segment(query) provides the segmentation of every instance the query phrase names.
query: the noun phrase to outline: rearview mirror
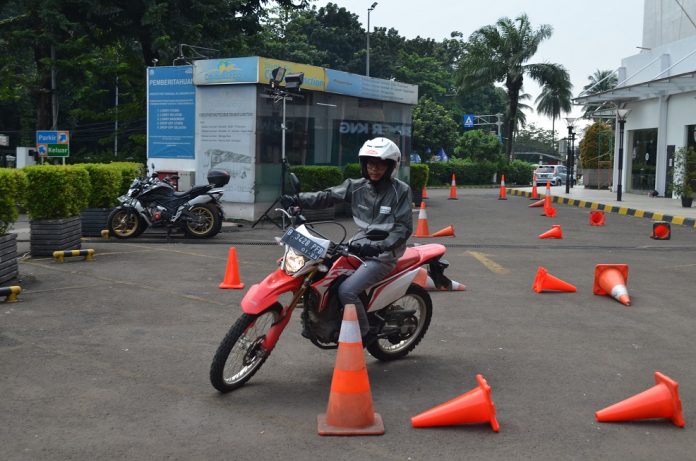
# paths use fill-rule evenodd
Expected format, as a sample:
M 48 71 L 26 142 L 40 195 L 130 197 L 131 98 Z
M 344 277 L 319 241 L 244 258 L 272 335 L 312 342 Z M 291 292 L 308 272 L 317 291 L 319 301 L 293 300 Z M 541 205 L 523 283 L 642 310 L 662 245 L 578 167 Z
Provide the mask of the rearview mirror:
M 294 173 L 290 173 L 289 176 L 289 180 L 292 194 L 295 195 L 300 193 L 301 191 L 301 187 L 300 182 L 296 175 Z

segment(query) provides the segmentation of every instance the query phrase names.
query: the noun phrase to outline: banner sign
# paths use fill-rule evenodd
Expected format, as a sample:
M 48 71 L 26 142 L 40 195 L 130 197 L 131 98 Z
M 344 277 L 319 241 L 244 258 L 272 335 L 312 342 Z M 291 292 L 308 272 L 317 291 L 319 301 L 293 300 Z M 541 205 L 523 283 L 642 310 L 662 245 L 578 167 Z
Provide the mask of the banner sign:
M 69 157 L 70 150 L 69 147 L 69 142 L 70 136 L 69 131 L 36 131 L 36 145 L 38 154 L 43 157 Z
M 147 151 L 148 158 L 162 158 L 195 159 L 195 87 L 192 81 L 192 66 L 177 66 L 175 67 L 152 67 L 147 70 L 147 135 L 148 140 Z
M 193 81 L 194 85 L 208 85 L 223 84 L 246 83 L 258 83 L 258 67 L 259 57 L 244 57 L 238 58 L 203 60 L 194 61 L 193 66 Z
M 328 69 L 325 69 L 327 83 L 325 91 L 335 93 L 364 98 L 374 99 L 416 105 L 418 98 L 418 86 L 389 80 L 380 79 Z

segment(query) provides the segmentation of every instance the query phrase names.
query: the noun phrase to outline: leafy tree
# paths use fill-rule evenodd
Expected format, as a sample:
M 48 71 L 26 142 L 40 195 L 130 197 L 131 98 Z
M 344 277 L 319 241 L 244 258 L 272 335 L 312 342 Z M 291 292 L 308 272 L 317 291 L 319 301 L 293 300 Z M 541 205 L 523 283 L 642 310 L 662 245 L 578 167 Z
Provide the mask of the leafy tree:
M 567 113 L 571 111 L 572 87 L 568 73 L 562 66 L 559 66 L 559 75 L 553 75 L 554 84 L 548 85 L 544 85 L 540 94 L 535 101 L 537 105 L 537 112 L 552 118 L 552 135 L 555 136 L 555 119 L 560 117 L 562 112 Z
M 491 161 L 495 161 L 499 160 L 502 153 L 502 147 L 497 136 L 493 133 L 477 129 L 478 130 L 468 130 L 459 137 L 457 144 L 454 150 L 455 155 L 460 158 L 469 158 L 475 161 L 481 161 L 486 160 Z
M 458 126 L 454 121 L 451 112 L 441 105 L 426 97 L 422 97 L 414 108 L 412 116 L 413 120 L 413 129 L 412 142 L 414 150 L 424 152 L 429 147 L 434 153 L 441 147 L 447 151 L 451 151 L 457 139 L 458 131 Z
M 613 159 L 614 137 L 614 132 L 612 128 L 609 124 L 601 122 L 595 122 L 585 130 L 584 135 L 579 144 L 580 157 L 582 168 L 593 169 L 599 168 L 599 162 L 611 162 Z
M 583 94 L 589 95 L 606 91 L 608 91 L 616 87 L 618 80 L 614 71 L 608 70 L 596 70 L 592 75 L 588 76 L 589 83 L 583 87 Z M 597 110 L 604 106 L 603 105 L 589 104 L 583 107 L 584 111 L 583 118 L 589 119 L 593 119 L 593 113 Z
M 541 128 L 532 123 L 530 123 L 527 127 L 519 130 L 515 139 L 515 147 L 518 152 L 538 152 L 551 155 L 555 155 L 554 137 L 552 131 Z
M 498 20 L 495 25 L 484 26 L 473 33 L 465 47 L 465 54 L 459 62 L 458 71 L 458 82 L 463 89 L 474 88 L 483 83 L 503 82 L 508 96 L 506 116 L 506 153 L 509 158 L 512 152 L 511 135 L 514 131 L 518 111 L 519 99 L 525 74 L 544 86 L 557 84 L 553 77 L 561 74 L 559 65 L 548 63 L 531 64 L 527 63 L 536 53 L 541 42 L 552 35 L 552 26 L 542 24 L 537 30 L 533 29 L 527 16 L 523 14 L 514 20 L 505 17 Z

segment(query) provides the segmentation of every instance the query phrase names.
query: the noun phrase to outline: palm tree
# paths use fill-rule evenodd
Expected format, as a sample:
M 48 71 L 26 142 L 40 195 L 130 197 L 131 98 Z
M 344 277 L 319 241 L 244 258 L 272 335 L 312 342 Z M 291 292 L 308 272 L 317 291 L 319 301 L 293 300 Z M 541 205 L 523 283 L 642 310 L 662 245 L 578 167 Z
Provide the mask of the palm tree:
M 536 98 L 537 112 L 552 118 L 552 142 L 555 146 L 555 119 L 560 118 L 561 112 L 569 113 L 571 109 L 572 87 L 567 71 L 560 65 L 559 74 L 554 77 L 554 84 L 543 86 L 541 94 Z
M 495 25 L 485 26 L 474 32 L 464 46 L 464 54 L 458 65 L 457 82 L 462 90 L 468 90 L 492 83 L 503 82 L 506 89 L 508 106 L 505 114 L 506 151 L 509 159 L 512 151 L 512 137 L 517 117 L 519 97 L 525 74 L 539 82 L 540 86 L 553 85 L 553 77 L 561 74 L 561 65 L 548 63 L 527 64 L 537 51 L 541 42 L 551 36 L 553 28 L 549 25 L 542 25 L 537 29 L 533 30 L 526 13 L 513 20 L 505 17 L 498 20 Z
M 614 71 L 608 70 L 601 70 L 597 69 L 592 75 L 588 76 L 589 83 L 583 87 L 583 91 L 580 95 L 588 95 L 608 91 L 616 87 L 618 83 L 618 79 Z M 589 104 L 584 106 L 584 111 L 583 118 L 592 119 L 593 117 L 593 113 L 602 106 L 595 104 Z

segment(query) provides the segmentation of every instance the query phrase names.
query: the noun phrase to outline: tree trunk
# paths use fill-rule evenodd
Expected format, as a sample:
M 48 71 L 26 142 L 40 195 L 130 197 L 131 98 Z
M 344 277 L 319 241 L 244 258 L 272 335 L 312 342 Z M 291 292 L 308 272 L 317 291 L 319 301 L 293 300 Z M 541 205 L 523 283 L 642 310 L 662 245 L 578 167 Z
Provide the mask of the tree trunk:
M 50 45 L 40 44 L 34 47 L 34 57 L 38 75 L 38 86 L 32 90 L 35 97 L 36 119 L 36 130 L 47 130 L 51 129 L 53 124 L 52 115 L 52 100 L 51 77 L 51 64 L 46 65 L 45 61 L 50 61 Z

